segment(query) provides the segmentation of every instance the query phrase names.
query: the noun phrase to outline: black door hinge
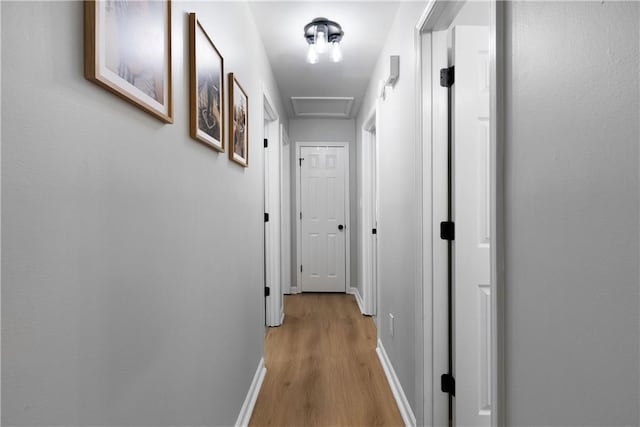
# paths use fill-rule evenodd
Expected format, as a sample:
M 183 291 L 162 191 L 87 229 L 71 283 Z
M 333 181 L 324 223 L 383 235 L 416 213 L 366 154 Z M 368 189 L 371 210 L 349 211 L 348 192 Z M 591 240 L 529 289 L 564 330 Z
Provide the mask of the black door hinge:
M 454 240 L 455 238 L 455 226 L 454 222 L 448 221 L 443 221 L 440 225 L 440 236 L 442 240 Z
M 301 168 L 302 165 L 302 161 L 305 159 L 303 158 L 299 158 L 299 165 Z
M 302 213 L 301 211 L 299 216 L 300 220 L 302 220 Z
M 270 287 L 266 286 L 265 286 L 264 290 L 265 296 L 266 298 L 266 296 L 270 296 Z
M 269 213 L 264 213 L 264 222 L 269 222 Z
M 373 235 L 377 234 L 377 229 L 375 228 L 372 229 L 372 234 L 375 234 Z
M 441 391 L 445 393 L 449 393 L 453 396 L 455 396 L 455 378 L 450 374 L 442 374 L 441 377 Z
M 454 77 L 454 66 L 452 66 L 448 68 L 444 68 L 440 70 L 440 85 L 443 87 L 451 87 L 454 83 L 455 78 Z
M 300 270 L 301 274 L 303 271 L 303 267 L 304 266 L 300 265 Z
M 268 146 L 268 140 L 266 137 L 264 140 L 264 148 L 267 148 Z

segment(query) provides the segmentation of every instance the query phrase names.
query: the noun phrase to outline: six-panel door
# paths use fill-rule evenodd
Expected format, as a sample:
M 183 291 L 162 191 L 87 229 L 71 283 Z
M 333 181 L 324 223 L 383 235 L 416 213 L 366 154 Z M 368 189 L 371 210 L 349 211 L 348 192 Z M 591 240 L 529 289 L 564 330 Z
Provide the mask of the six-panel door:
M 345 155 L 343 147 L 301 147 L 300 151 L 302 160 L 301 173 L 301 202 L 302 224 L 301 228 L 302 258 L 302 292 L 345 292 L 345 254 L 346 236 L 345 209 Z

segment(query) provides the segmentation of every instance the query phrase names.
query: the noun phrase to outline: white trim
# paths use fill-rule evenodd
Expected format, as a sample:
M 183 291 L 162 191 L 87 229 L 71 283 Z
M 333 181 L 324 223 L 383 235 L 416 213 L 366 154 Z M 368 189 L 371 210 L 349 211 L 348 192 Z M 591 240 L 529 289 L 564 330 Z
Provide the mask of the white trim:
M 350 287 L 348 291 L 346 292 L 349 294 L 354 295 L 357 304 L 360 310 L 360 311 L 363 315 L 367 315 L 367 314 L 364 309 L 364 304 L 358 288 L 356 287 Z
M 262 385 L 266 374 L 266 370 L 264 362 L 264 358 L 261 358 L 255 373 L 243 404 L 235 424 L 236 427 L 246 427 L 248 426 Z
M 264 83 L 261 84 L 263 99 L 263 104 L 265 104 L 265 108 L 267 113 L 266 117 L 263 117 L 263 120 L 273 121 L 280 120 L 276 110 L 274 106 L 276 104 L 271 100 L 273 99 L 270 95 Z
M 292 287 L 292 291 L 295 287 L 297 293 L 301 293 L 304 291 L 301 285 L 302 275 L 300 268 L 302 258 L 301 247 L 302 249 L 301 222 L 299 215 L 301 208 L 301 201 L 300 168 L 298 160 L 301 156 L 300 151 L 302 147 L 343 147 L 345 155 L 345 227 L 346 231 L 345 250 L 345 294 L 351 286 L 350 282 L 351 276 L 350 270 L 351 268 L 350 252 L 351 240 L 351 227 L 350 214 L 351 208 L 350 185 L 350 167 L 349 142 L 306 142 L 296 141 L 295 145 L 296 181 L 296 209 L 294 217 L 296 218 L 296 261 L 295 265 L 296 271 L 296 286 Z
M 292 295 L 296 294 L 301 293 L 301 292 L 298 287 L 299 286 L 291 286 L 289 291 L 288 294 Z
M 422 46 L 422 35 L 447 28 L 463 4 L 444 0 L 429 0 L 415 27 L 417 78 L 418 107 L 416 111 L 420 141 L 425 148 L 422 158 L 423 162 L 419 170 L 423 175 L 422 185 L 423 209 L 422 216 L 423 244 L 422 287 L 425 291 L 422 297 L 424 320 L 418 327 L 422 329 L 423 352 L 422 361 L 424 368 L 423 380 L 425 425 L 434 425 L 439 421 L 432 418 L 436 410 L 435 404 L 439 391 L 435 380 L 441 374 L 435 360 L 442 346 L 436 341 L 441 331 L 437 330 L 438 287 L 441 282 L 429 274 L 434 272 L 438 258 L 436 247 L 437 236 L 436 223 L 440 218 L 435 216 L 439 199 L 435 185 L 436 177 L 427 172 L 431 168 L 438 151 L 429 152 L 428 146 L 432 148 L 433 129 L 432 122 L 438 113 L 433 107 L 430 86 L 423 88 L 422 81 L 428 70 L 423 70 L 424 55 L 430 55 L 430 48 Z M 489 0 L 490 10 L 490 71 L 491 87 L 490 92 L 491 136 L 491 162 L 494 166 L 491 171 L 491 230 L 493 241 L 491 257 L 491 274 L 492 360 L 493 376 L 491 380 L 493 412 L 490 423 L 494 427 L 505 425 L 505 370 L 504 330 L 505 326 L 504 279 L 504 131 L 505 127 L 504 98 L 504 50 L 505 34 L 503 1 Z
M 378 341 L 376 352 L 383 368 L 392 392 L 403 420 L 405 426 L 410 427 L 416 426 L 416 418 L 414 414 L 391 362 L 380 339 Z

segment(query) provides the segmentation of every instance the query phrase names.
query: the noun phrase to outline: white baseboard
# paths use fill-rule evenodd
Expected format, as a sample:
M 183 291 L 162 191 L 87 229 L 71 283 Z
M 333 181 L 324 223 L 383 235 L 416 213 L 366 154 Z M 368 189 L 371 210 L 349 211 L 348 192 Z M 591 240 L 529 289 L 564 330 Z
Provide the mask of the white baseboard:
M 416 427 L 416 418 L 409 403 L 389 358 L 380 339 L 378 339 L 378 343 L 376 351 L 385 373 L 404 422 L 407 427 Z
M 289 290 L 289 294 L 296 294 L 300 293 L 299 287 L 295 286 L 291 286 Z
M 364 308 L 364 305 L 363 300 L 359 292 L 358 288 L 354 287 L 350 287 L 348 292 L 346 293 L 354 295 L 358 306 L 360 310 L 363 315 L 366 315 Z
M 235 425 L 237 427 L 247 427 L 249 424 L 257 399 L 264 379 L 266 374 L 266 369 L 264 363 L 264 358 L 261 358 L 248 392 L 237 419 Z

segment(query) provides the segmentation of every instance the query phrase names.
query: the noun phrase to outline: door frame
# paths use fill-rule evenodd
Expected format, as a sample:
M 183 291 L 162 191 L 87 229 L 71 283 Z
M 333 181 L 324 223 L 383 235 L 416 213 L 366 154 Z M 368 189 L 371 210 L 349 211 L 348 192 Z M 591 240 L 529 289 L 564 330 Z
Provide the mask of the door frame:
M 446 148 L 446 95 L 440 96 L 431 92 L 432 72 L 437 69 L 431 46 L 433 32 L 448 28 L 464 3 L 444 0 L 430 0 L 414 28 L 416 80 L 416 131 L 420 142 L 418 146 L 422 178 L 419 188 L 422 200 L 422 272 L 422 299 L 423 311 L 418 318 L 418 330 L 422 332 L 422 353 L 421 364 L 423 368 L 422 396 L 424 420 L 424 425 L 446 425 L 448 420 L 442 418 L 442 396 L 447 396 L 440 391 L 439 376 L 444 372 L 438 359 L 446 360 L 446 348 L 441 339 L 446 336 L 446 314 L 442 313 L 441 297 L 446 295 L 446 270 L 439 267 L 446 256 L 440 244 L 439 222 L 443 220 L 442 213 L 446 189 L 441 186 L 447 182 L 440 174 L 446 173 L 445 168 L 438 169 L 435 162 Z M 491 173 L 490 198 L 492 243 L 491 248 L 491 370 L 492 426 L 506 426 L 505 395 L 505 311 L 504 294 L 505 290 L 504 271 L 504 160 L 505 132 L 504 93 L 505 47 L 504 3 L 496 0 L 488 0 L 490 11 L 489 37 L 490 41 L 490 139 Z M 443 413 L 448 417 L 446 406 Z
M 345 293 L 349 292 L 351 288 L 350 279 L 350 263 L 351 230 L 350 211 L 351 207 L 350 198 L 350 173 L 349 142 L 304 142 L 296 141 L 295 146 L 295 159 L 297 163 L 296 170 L 296 209 L 295 213 L 296 221 L 296 261 L 295 265 L 296 271 L 296 285 L 298 294 L 304 292 L 302 285 L 302 274 L 300 270 L 300 266 L 302 261 L 302 249 L 301 220 L 300 216 L 301 208 L 301 196 L 302 192 L 301 179 L 301 170 L 299 162 L 302 147 L 340 147 L 344 148 L 345 158 L 345 190 L 344 194 L 345 200 L 345 257 Z
M 281 248 L 280 223 L 281 219 L 280 206 L 281 200 L 280 163 L 280 129 L 279 118 L 275 106 L 263 84 L 262 89 L 263 108 L 262 113 L 263 138 L 269 139 L 269 148 L 263 148 L 263 205 L 266 209 L 266 201 L 269 201 L 269 233 L 263 233 L 264 243 L 264 252 L 265 274 L 264 286 L 270 286 L 270 295 L 265 297 L 265 325 L 271 327 L 280 326 L 284 320 L 284 308 L 282 302 L 281 271 Z M 277 177 L 276 182 L 266 187 L 270 177 Z M 277 159 L 275 166 L 270 163 L 267 170 L 267 159 Z M 275 155 L 270 155 L 272 150 L 276 150 Z
M 379 163 L 378 159 L 379 147 L 377 132 L 379 125 L 378 102 L 377 100 L 364 121 L 360 131 L 362 137 L 359 163 L 360 163 L 361 198 L 360 203 L 361 207 L 359 220 L 360 228 L 360 252 L 362 256 L 360 268 L 360 283 L 362 283 L 362 299 L 361 312 L 366 315 L 376 316 L 378 307 L 379 251 L 378 234 L 374 235 L 371 230 L 378 227 L 379 197 Z M 375 219 L 373 209 L 375 202 Z

